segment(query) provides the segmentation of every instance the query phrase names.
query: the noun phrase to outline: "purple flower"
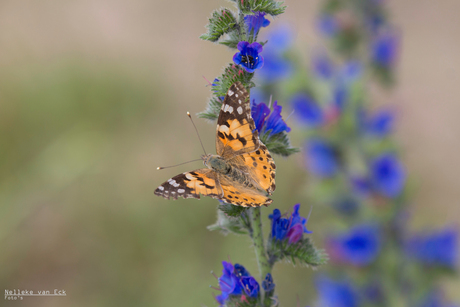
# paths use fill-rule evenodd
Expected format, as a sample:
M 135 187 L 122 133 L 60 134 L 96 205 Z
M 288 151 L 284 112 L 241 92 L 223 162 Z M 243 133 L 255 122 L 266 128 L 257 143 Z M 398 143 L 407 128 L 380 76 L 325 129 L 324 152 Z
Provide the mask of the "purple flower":
M 293 96 L 290 101 L 295 115 L 301 123 L 303 123 L 309 127 L 315 128 L 321 126 L 324 122 L 324 116 L 323 111 L 316 101 L 315 101 L 307 94 L 300 93 Z
M 418 261 L 423 264 L 431 266 L 441 266 L 451 268 L 455 267 L 458 255 L 458 232 L 453 228 L 447 228 L 429 233 L 420 233 L 410 238 L 406 243 L 406 251 L 408 256 Z
M 324 139 L 320 138 L 313 138 L 308 141 L 305 147 L 306 162 L 308 170 L 315 175 L 322 178 L 335 176 L 339 169 L 339 164 L 337 154 L 333 146 Z
M 359 306 L 359 300 L 357 292 L 355 288 L 349 281 L 345 280 L 334 280 L 330 278 L 323 275 L 316 279 L 316 287 L 318 291 L 319 296 L 318 303 L 317 307 L 355 307 Z
M 281 214 L 279 209 L 274 209 L 273 213 L 269 217 L 272 221 L 272 226 L 271 237 L 276 240 L 283 240 L 287 237 L 290 245 L 298 242 L 303 237 L 303 233 L 313 233 L 307 229 L 306 226 L 307 219 L 299 215 L 300 204 L 296 204 L 293 209 L 294 209 L 289 219 L 283 218 Z
M 262 52 L 263 48 L 259 43 L 255 42 L 251 44 L 245 41 L 242 41 L 238 43 L 237 47 L 240 52 L 236 53 L 233 58 L 235 64 L 243 66 L 247 72 L 252 73 L 257 69 L 262 68 L 264 64 L 264 58 L 258 54 Z
M 252 33 L 250 32 L 253 31 L 252 34 L 253 33 L 254 36 L 258 34 L 260 28 L 262 27 L 266 27 L 270 24 L 269 20 L 265 18 L 266 13 L 262 12 L 254 12 L 254 15 L 246 15 L 244 18 L 245 23 L 248 29 L 248 33 Z
M 330 238 L 328 243 L 330 255 L 332 259 L 339 262 L 343 262 L 358 266 L 363 266 L 368 265 L 376 259 L 381 247 L 381 232 L 378 226 L 370 224 L 362 224 L 354 227 L 347 232 L 343 234 Z
M 396 60 L 398 53 L 399 43 L 399 39 L 396 34 L 392 31 L 386 31 L 377 36 L 375 40 L 372 42 L 371 49 L 371 61 L 380 67 L 387 68 L 392 66 Z
M 399 160 L 394 154 L 390 153 L 384 153 L 372 160 L 370 166 L 371 178 L 373 184 L 376 190 L 386 197 L 393 198 L 398 196 L 402 191 L 404 187 L 405 183 L 406 175 L 403 166 Z
M 246 277 L 243 277 L 241 278 L 241 282 L 242 286 L 245 291 L 247 295 L 254 298 L 258 296 L 260 289 L 260 287 L 257 281 L 254 277 L 250 276 Z
M 275 288 L 275 283 L 274 283 L 272 275 L 269 273 L 267 273 L 267 274 L 263 282 L 262 281 L 262 286 L 264 290 L 266 293 L 274 290 Z
M 281 115 L 282 107 L 277 104 L 277 101 L 274 102 L 273 109 L 274 110 L 270 111 L 269 107 L 264 103 L 255 104 L 254 100 L 251 106 L 251 114 L 254 120 L 256 128 L 260 133 L 269 132 L 269 136 L 280 133 L 284 131 L 288 132 L 292 129 L 287 126 Z

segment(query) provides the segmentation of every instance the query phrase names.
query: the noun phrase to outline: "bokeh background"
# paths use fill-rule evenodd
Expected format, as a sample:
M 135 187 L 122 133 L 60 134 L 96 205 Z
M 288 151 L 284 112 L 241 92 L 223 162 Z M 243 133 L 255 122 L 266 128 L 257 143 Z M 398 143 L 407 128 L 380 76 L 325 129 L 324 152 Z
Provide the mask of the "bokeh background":
M 185 114 L 202 112 L 211 93 L 202 76 L 212 80 L 232 58 L 232 52 L 224 47 L 199 40 L 211 11 L 230 4 L 226 1 L 104 0 L 61 1 L 1 0 L 0 5 L 0 204 L 0 289 L 45 290 L 64 289 L 67 297 L 25 297 L 23 301 L 0 303 L 9 306 L 215 306 L 209 285 L 218 285 L 210 270 L 220 274 L 222 259 L 242 263 L 256 276 L 257 268 L 250 240 L 246 237 L 209 232 L 206 227 L 215 221 L 216 201 L 211 199 L 167 201 L 152 194 L 158 185 L 177 173 L 201 166 L 201 162 L 160 171 L 155 167 L 200 158 L 201 147 Z M 399 113 L 396 137 L 404 150 L 404 160 L 417 191 L 411 205 L 412 227 L 418 229 L 458 223 L 460 215 L 460 163 L 457 158 L 460 148 L 460 18 L 460 2 L 456 0 L 387 0 L 389 9 L 402 34 L 402 48 L 399 60 L 398 84 L 393 94 L 375 93 L 375 105 L 389 104 L 397 107 Z M 289 0 L 287 12 L 271 23 L 288 23 L 295 29 L 297 49 L 307 57 L 320 41 L 313 28 L 320 0 L 304 1 Z M 295 306 L 298 298 L 303 306 L 313 301 L 314 293 L 311 270 L 280 263 L 273 269 L 280 301 L 286 306 Z M 298 166 L 302 159 L 300 154 L 288 159 L 277 158 L 277 187 L 273 205 L 284 211 L 303 200 L 301 196 L 309 177 Z M 327 210 L 315 206 L 309 225 L 317 246 L 322 247 L 322 230 L 328 229 Z M 214 126 L 196 119 L 206 150 L 214 152 Z M 444 280 L 446 292 L 456 301 L 460 301 L 460 280 Z M 292 145 L 301 146 L 293 128 Z M 266 218 L 273 208 L 264 208 L 262 212 Z

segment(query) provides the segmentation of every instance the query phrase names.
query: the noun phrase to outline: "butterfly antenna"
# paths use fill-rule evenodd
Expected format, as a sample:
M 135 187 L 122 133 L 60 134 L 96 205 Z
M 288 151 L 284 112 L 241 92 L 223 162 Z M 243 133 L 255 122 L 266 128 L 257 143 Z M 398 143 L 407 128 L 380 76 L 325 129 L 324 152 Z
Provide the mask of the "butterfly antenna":
M 212 86 L 212 83 L 203 75 L 202 77 L 206 80 L 209 85 Z
M 201 161 L 203 159 L 199 158 L 201 159 L 197 159 L 189 161 L 174 165 L 170 166 L 162 167 L 157 167 L 157 171 L 158 170 L 169 168 L 178 166 L 188 163 L 197 161 Z
M 313 206 L 311 206 L 310 209 L 309 213 L 306 220 L 307 220 L 307 223 L 309 219 L 312 212 Z
M 203 149 L 205 155 L 206 155 L 206 151 L 204 147 L 201 139 L 197 129 L 189 112 L 187 112 L 187 114 L 191 121 L 194 127 L 200 141 L 200 143 Z

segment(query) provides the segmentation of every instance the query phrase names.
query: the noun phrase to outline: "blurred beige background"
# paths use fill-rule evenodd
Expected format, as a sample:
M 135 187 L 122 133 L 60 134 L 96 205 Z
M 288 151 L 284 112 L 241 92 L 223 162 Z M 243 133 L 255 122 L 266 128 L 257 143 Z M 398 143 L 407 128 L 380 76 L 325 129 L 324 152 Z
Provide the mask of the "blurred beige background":
M 222 1 L 113 0 L 47 1 L 3 0 L 0 5 L 0 242 L 2 249 L 0 256 L 0 289 L 66 290 L 68 297 L 26 298 L 20 302 L 4 302 L 9 306 L 213 306 L 212 290 L 207 285 L 218 285 L 210 271 L 220 274 L 222 259 L 242 263 L 256 276 L 257 269 L 249 238 L 210 233 L 204 226 L 214 223 L 216 203 L 213 199 L 168 201 L 155 197 L 152 192 L 159 184 L 177 173 L 200 166 L 200 162 L 170 170 L 156 171 L 156 166 L 174 164 L 200 157 L 201 148 L 185 115 L 189 110 L 192 114 L 203 110 L 210 93 L 203 76 L 211 81 L 231 59 L 233 53 L 224 47 L 199 40 L 212 10 L 232 3 Z M 376 104 L 393 104 L 400 110 L 397 137 L 405 152 L 404 159 L 415 183 L 416 193 L 412 207 L 413 227 L 417 229 L 458 223 L 460 215 L 460 164 L 457 160 L 460 147 L 460 18 L 460 1 L 388 0 L 389 9 L 403 36 L 399 70 L 399 87 L 390 94 L 377 94 Z M 287 306 L 294 306 L 298 295 L 303 306 L 312 302 L 311 270 L 280 264 L 274 270 L 280 300 Z M 312 28 L 319 1 L 293 1 L 287 1 L 287 13 L 271 22 L 289 22 L 297 31 L 297 45 L 306 54 L 320 42 Z M 306 174 L 296 169 L 299 156 L 288 160 L 278 158 L 277 191 L 274 204 L 285 211 L 301 199 L 299 190 L 307 183 Z M 196 121 L 208 152 L 214 150 L 214 128 L 201 120 Z M 321 246 L 322 209 L 317 207 L 309 223 L 317 245 Z M 460 301 L 460 281 L 446 280 L 445 285 L 451 295 Z M 266 217 L 273 208 L 265 208 L 263 213 Z

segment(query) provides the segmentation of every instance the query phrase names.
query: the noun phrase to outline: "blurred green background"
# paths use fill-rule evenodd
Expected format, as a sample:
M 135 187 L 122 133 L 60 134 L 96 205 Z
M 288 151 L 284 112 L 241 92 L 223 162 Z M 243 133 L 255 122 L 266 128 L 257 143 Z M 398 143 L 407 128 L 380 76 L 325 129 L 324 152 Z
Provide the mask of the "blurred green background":
M 210 286 L 218 283 L 209 271 L 220 275 L 221 261 L 229 259 L 244 264 L 252 274 L 258 275 L 250 240 L 243 236 L 223 236 L 205 229 L 215 221 L 216 201 L 211 199 L 167 201 L 152 194 L 158 185 L 175 174 L 201 166 L 201 162 L 161 171 L 157 167 L 199 158 L 202 149 L 184 113 L 203 111 L 210 93 L 203 76 L 211 81 L 231 59 L 233 53 L 224 47 L 198 40 L 212 10 L 230 4 L 224 1 L 104 0 L 61 1 L 3 0 L 0 4 L 0 243 L 0 289 L 45 290 L 64 289 L 67 297 L 25 297 L 23 301 L 0 303 L 7 306 L 214 306 Z M 405 150 L 404 160 L 418 190 L 412 206 L 412 221 L 414 229 L 435 227 L 458 222 L 460 215 L 460 164 L 457 159 L 460 148 L 459 102 L 460 85 L 460 2 L 455 0 L 432 1 L 388 0 L 389 8 L 403 35 L 398 88 L 390 95 L 372 89 L 376 105 L 392 104 L 400 111 L 397 139 Z M 277 189 L 272 207 L 261 209 L 265 219 L 275 206 L 286 211 L 298 202 L 309 205 L 305 197 L 308 177 L 298 166 L 303 160 L 301 154 L 288 159 L 277 158 Z M 302 306 L 311 303 L 314 297 L 311 270 L 281 263 L 273 270 L 282 306 L 295 306 L 298 296 Z M 319 1 L 293 1 L 287 1 L 287 13 L 271 22 L 289 22 L 297 32 L 296 44 L 306 58 L 319 41 L 313 27 Z M 328 208 L 315 207 L 309 225 L 317 246 L 322 247 L 322 231 L 328 228 Z M 214 126 L 196 119 L 207 151 L 214 152 Z M 459 280 L 446 280 L 445 287 L 453 299 L 460 300 Z M 300 146 L 302 142 L 292 130 L 293 145 Z

